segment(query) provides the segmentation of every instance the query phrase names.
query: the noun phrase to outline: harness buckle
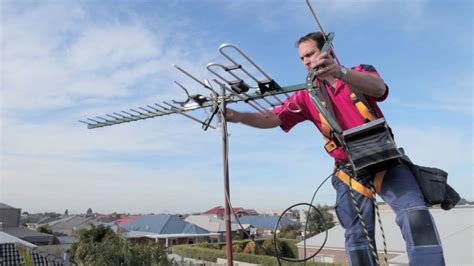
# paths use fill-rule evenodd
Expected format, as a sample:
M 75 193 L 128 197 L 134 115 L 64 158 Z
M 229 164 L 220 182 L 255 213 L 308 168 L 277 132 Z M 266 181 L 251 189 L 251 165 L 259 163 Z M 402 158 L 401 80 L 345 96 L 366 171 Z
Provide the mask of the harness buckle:
M 336 149 L 338 146 L 333 140 L 329 140 L 329 142 L 328 140 L 324 146 L 325 150 L 329 153 Z

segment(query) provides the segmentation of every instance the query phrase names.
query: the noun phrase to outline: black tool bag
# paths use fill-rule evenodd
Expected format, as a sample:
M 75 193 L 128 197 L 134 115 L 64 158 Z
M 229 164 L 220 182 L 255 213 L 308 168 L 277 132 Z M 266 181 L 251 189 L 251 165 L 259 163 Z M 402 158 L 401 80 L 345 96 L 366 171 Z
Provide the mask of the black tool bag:
M 374 173 L 388 169 L 400 163 L 401 154 L 394 141 L 391 132 L 384 118 L 380 118 L 375 120 L 342 132 L 343 145 L 348 154 L 353 170 L 357 174 L 361 176 L 366 173 Z
M 419 184 L 421 190 L 423 194 L 426 205 L 429 206 L 440 204 L 442 209 L 449 210 L 455 206 L 459 202 L 460 198 L 459 194 L 450 186 L 447 182 L 448 173 L 440 169 L 436 168 L 427 167 L 421 166 L 414 164 L 410 161 L 405 158 L 404 157 L 403 161 L 411 170 L 415 176 Z

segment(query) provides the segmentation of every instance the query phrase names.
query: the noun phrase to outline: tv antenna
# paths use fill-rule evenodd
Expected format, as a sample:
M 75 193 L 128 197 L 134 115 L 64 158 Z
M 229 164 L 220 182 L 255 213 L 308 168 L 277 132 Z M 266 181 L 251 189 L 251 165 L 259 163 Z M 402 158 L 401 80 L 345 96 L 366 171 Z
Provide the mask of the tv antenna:
M 285 102 L 278 97 L 282 95 L 288 98 L 290 93 L 301 90 L 309 90 L 308 82 L 283 87 L 278 83 L 237 46 L 233 44 L 222 44 L 218 49 L 221 55 L 226 59 L 224 63 L 211 62 L 205 67 L 214 77 L 211 81 L 220 89 L 216 90 L 212 85 L 210 81 L 206 79 L 202 81 L 178 65 L 173 65 L 177 70 L 197 83 L 197 86 L 205 89 L 203 94 L 189 95 L 189 89 L 176 80 L 176 85 L 185 93 L 187 98 L 183 101 L 175 100 L 151 103 L 146 105 L 87 118 L 78 121 L 87 125 L 87 129 L 94 129 L 176 114 L 183 116 L 200 124 L 203 130 L 222 128 L 222 148 L 225 208 L 226 242 L 227 265 L 233 265 L 231 225 L 231 213 L 228 158 L 228 138 L 227 123 L 225 117 L 227 104 L 243 102 L 262 114 L 279 105 L 291 112 L 300 112 L 302 108 L 289 99 Z M 326 117 L 328 123 L 334 128 L 338 128 L 338 124 L 327 111 L 321 102 L 317 98 L 313 100 L 318 110 Z M 329 33 L 326 37 L 322 52 L 332 49 L 332 42 L 335 33 Z M 201 109 L 207 110 L 207 117 L 203 118 L 190 115 L 189 112 Z M 314 16 L 316 16 L 308 0 L 306 1 Z M 217 114 L 218 122 L 214 122 Z

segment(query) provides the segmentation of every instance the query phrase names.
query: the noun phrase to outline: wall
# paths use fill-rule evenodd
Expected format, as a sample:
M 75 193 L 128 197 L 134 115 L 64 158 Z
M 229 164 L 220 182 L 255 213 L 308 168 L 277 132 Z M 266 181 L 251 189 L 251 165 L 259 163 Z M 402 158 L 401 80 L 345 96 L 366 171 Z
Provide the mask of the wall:
M 21 213 L 21 209 L 13 208 L 2 208 L 4 209 L 0 209 L 0 222 L 2 227 L 19 227 L 20 217 Z

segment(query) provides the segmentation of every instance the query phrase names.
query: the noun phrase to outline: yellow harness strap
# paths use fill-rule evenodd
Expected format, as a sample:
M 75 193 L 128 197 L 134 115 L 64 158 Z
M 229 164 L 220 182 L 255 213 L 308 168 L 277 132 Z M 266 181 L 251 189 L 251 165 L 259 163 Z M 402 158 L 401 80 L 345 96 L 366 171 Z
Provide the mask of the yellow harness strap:
M 320 113 L 319 114 L 319 115 L 321 123 L 321 130 L 323 134 L 326 138 L 330 138 L 331 136 L 331 129 L 329 124 L 325 117 Z
M 324 148 L 325 148 L 327 152 L 331 152 L 335 149 L 337 148 L 337 144 L 331 139 L 332 135 L 332 130 L 328 122 L 324 116 L 320 113 L 319 112 L 319 116 L 321 123 L 321 130 L 323 134 L 326 141 Z M 372 121 L 377 119 L 370 111 L 368 107 L 361 101 L 357 98 L 357 95 L 353 92 L 351 92 L 350 97 L 356 107 L 361 115 L 363 116 L 366 121 Z
M 372 115 L 368 108 L 363 102 L 359 100 L 354 92 L 351 92 L 351 96 L 350 94 L 351 99 L 360 113 L 366 120 L 371 121 L 378 119 Z
M 339 179 L 347 185 L 352 187 L 354 190 L 368 198 L 373 198 L 373 194 L 371 190 L 354 179 L 351 180 L 351 177 L 343 171 L 341 170 L 337 170 L 335 174 Z M 381 191 L 381 185 L 386 171 L 381 171 L 375 174 L 374 183 L 375 189 L 377 193 Z
M 321 123 L 321 130 L 323 134 L 324 138 L 326 142 L 324 146 L 325 150 L 330 153 L 331 152 L 335 149 L 337 148 L 337 144 L 332 140 L 330 138 L 332 133 L 329 124 L 323 115 L 320 113 L 319 115 Z

